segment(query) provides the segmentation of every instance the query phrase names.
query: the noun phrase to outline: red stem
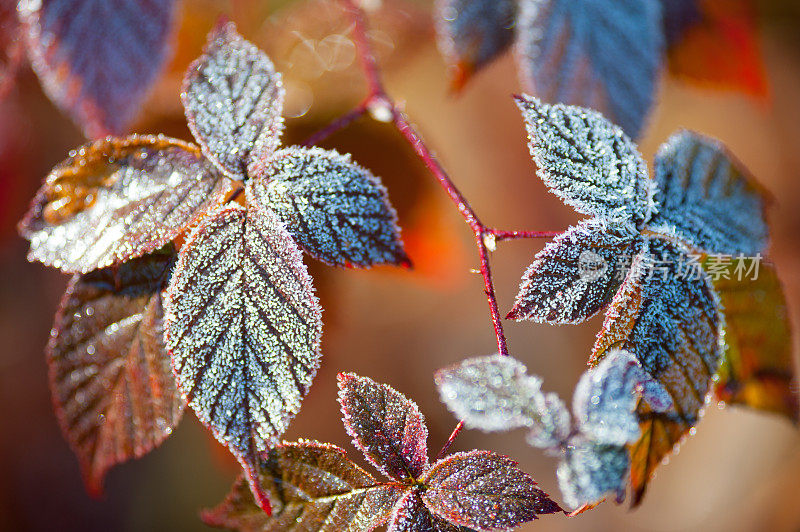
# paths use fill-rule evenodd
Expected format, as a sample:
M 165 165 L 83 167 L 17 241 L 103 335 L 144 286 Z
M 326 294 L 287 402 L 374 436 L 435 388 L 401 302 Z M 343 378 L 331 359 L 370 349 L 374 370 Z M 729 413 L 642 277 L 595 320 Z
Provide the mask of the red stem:
M 332 121 L 329 125 L 313 134 L 304 141 L 301 145 L 307 147 L 315 145 L 323 141 L 331 135 L 346 127 L 366 113 L 371 98 L 368 98 L 358 106 L 346 114 Z
M 540 238 L 552 238 L 562 234 L 562 231 L 515 231 L 517 230 L 508 231 L 493 229 L 489 229 L 489 233 L 493 235 L 496 241 L 500 241 L 517 239 Z
M 460 421 L 456 426 L 452 432 L 450 436 L 441 449 L 433 461 L 437 461 L 445 456 L 454 442 L 456 438 L 461 431 L 464 425 L 464 421 Z

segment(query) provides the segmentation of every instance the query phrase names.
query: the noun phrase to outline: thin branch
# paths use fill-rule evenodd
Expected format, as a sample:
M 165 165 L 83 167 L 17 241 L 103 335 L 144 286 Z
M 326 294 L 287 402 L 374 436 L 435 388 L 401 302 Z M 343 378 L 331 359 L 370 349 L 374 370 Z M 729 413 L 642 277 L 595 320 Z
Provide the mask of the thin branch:
M 520 239 L 552 238 L 562 234 L 562 231 L 518 231 L 514 230 L 510 231 L 500 230 L 491 228 L 487 232 L 492 235 L 495 239 L 497 241 Z
M 304 141 L 301 145 L 307 147 L 315 145 L 323 141 L 333 134 L 345 128 L 365 114 L 367 111 L 370 100 L 369 98 L 349 112 L 332 121 L 329 125 L 313 134 Z
M 464 424 L 463 420 L 456 425 L 450 436 L 441 449 L 433 461 L 437 461 L 444 457 L 450 449 L 456 438 L 463 428 Z

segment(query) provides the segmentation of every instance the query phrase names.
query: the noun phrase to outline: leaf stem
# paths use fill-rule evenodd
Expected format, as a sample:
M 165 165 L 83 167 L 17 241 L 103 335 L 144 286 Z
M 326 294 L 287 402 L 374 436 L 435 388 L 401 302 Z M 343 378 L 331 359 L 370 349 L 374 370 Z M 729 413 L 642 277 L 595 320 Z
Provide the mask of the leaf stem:
M 458 423 L 452 432 L 450 436 L 434 459 L 434 461 L 438 461 L 446 455 L 454 442 L 456 438 L 463 428 L 464 424 L 463 420 L 458 422 Z

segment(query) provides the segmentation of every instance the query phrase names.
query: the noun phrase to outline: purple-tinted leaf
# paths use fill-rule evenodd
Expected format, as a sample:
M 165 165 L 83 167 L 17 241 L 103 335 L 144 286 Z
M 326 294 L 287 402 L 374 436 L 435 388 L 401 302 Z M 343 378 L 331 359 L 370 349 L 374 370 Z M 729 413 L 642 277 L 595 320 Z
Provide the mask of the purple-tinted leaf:
M 105 0 L 21 0 L 18 7 L 20 16 L 26 26 L 28 48 L 31 61 L 49 97 L 72 116 L 90 138 L 124 133 L 146 97 L 148 89 L 160 72 L 169 52 L 168 39 L 175 8 L 174 0 L 109 2 Z
M 517 97 L 517 104 L 521 111 L 528 131 L 530 152 L 539 169 L 539 175 L 551 191 L 580 213 L 639 226 L 649 218 L 653 210 L 653 190 L 646 165 L 636 147 L 624 132 L 595 111 L 578 107 L 546 104 L 535 98 L 524 96 Z
M 400 237 L 396 213 L 389 202 L 387 193 L 380 180 L 367 170 L 352 162 L 349 156 L 317 148 L 288 148 L 277 152 L 270 158 L 256 165 L 248 190 L 248 198 L 271 208 L 299 243 L 310 255 L 331 265 L 368 267 L 379 264 L 410 264 Z
M 95 494 L 102 492 L 103 477 L 109 468 L 126 460 L 144 455 L 169 436 L 181 417 L 184 404 L 175 384 L 163 338 L 163 314 L 161 293 L 174 263 L 174 252 L 161 252 L 130 261 L 120 266 L 73 277 L 61 304 L 47 349 L 51 391 L 62 431 L 79 458 L 88 489 Z
M 635 442 L 640 436 L 639 420 L 635 414 L 639 396 L 643 397 L 656 412 L 664 412 L 672 407 L 672 399 L 658 382 L 654 380 L 644 371 L 631 353 L 623 350 L 611 350 L 596 367 L 589 369 L 581 378 L 573 395 L 573 412 L 581 431 L 594 442 L 620 446 Z
M 702 14 L 699 9 L 698 0 L 661 0 L 663 23 L 667 47 L 669 48 L 679 43 L 688 28 L 702 20 Z
M 395 503 L 407 488 L 394 484 L 380 484 L 368 473 L 349 460 L 341 449 L 332 445 L 302 440 L 296 443 L 283 444 L 262 455 L 259 460 L 257 474 L 271 504 L 272 516 L 268 515 L 257 505 L 244 477 L 239 478 L 224 501 L 214 509 L 204 511 L 201 518 L 210 526 L 248 532 L 360 532 L 372 530 L 386 522 Z
M 460 88 L 472 74 L 501 54 L 512 44 L 515 34 L 514 29 L 517 6 L 516 0 L 438 0 L 436 22 L 439 48 L 450 64 L 453 71 L 453 83 L 456 88 Z
M 634 504 L 638 503 L 654 470 L 685 433 L 696 424 L 721 358 L 721 335 L 723 320 L 719 310 L 719 302 L 706 273 L 688 274 L 683 271 L 690 260 L 686 252 L 675 244 L 660 238 L 649 239 L 649 251 L 637 257 L 628 276 L 609 307 L 605 321 L 594 346 L 591 363 L 597 364 L 612 346 L 631 351 L 646 372 L 663 386 L 672 398 L 673 408 L 663 413 L 653 412 L 647 403 L 640 403 L 638 411 L 643 435 L 631 448 L 631 480 Z
M 210 214 L 190 236 L 183 248 L 170 285 L 166 305 L 166 337 L 179 387 L 202 422 L 209 426 L 218 440 L 229 447 L 250 474 L 254 473 L 258 453 L 274 445 L 300 407 L 318 367 L 320 358 L 321 312 L 299 250 L 286 230 L 272 213 L 252 205 L 248 210 L 234 203 Z M 266 500 L 258 486 L 254 485 L 260 504 Z
M 427 487 L 421 497 L 432 513 L 454 524 L 480 530 L 505 530 L 537 518 L 537 514 L 547 514 L 561 511 L 560 507 L 543 492 L 532 478 L 518 468 L 516 462 L 504 456 L 487 451 L 472 451 L 450 455 L 434 464 L 422 479 Z
M 28 258 L 65 271 L 83 273 L 124 262 L 160 248 L 174 239 L 206 211 L 221 200 L 232 185 L 202 155 L 195 146 L 161 136 L 132 136 L 125 139 L 109 139 L 86 145 L 71 153 L 70 157 L 52 170 L 19 227 L 21 234 L 32 243 Z
M 630 464 L 629 452 L 624 446 L 604 445 L 576 439 L 567 448 L 557 470 L 558 481 L 566 504 L 573 509 L 586 505 L 600 502 L 609 494 L 614 494 L 619 502 L 624 500 Z
M 486 431 L 502 431 L 531 426 L 538 415 L 534 410 L 534 398 L 542 395 L 540 378 L 528 375 L 526 368 L 522 363 L 512 357 L 495 354 L 490 356 L 472 358 L 442 369 L 436 372 L 435 379 L 442 400 L 456 417 L 464 421 L 465 425 L 470 428 L 476 428 Z
M 282 111 L 284 94 L 281 77 L 266 54 L 237 34 L 234 23 L 220 23 L 210 34 L 203 55 L 190 66 L 183 83 L 182 98 L 189 127 L 208 158 L 232 178 L 242 180 L 247 178 L 249 166 L 259 159 L 269 157 L 277 148 L 283 127 Z
M 427 429 L 424 418 L 415 403 L 387 385 L 378 383 L 368 378 L 341 372 L 338 376 L 339 398 L 345 427 L 355 446 L 359 448 L 373 465 L 389 477 L 400 480 L 409 480 L 416 479 L 423 474 L 428 465 L 427 448 Z
M 518 22 L 518 60 L 523 82 L 530 86 L 535 94 L 549 103 L 560 102 L 594 108 L 607 115 L 633 137 L 640 135 L 646 117 L 653 103 L 659 72 L 663 61 L 664 43 L 660 5 L 658 0 L 521 0 Z
M 393 511 L 392 517 L 387 532 L 467 532 L 471 529 L 454 525 L 431 513 L 425 505 L 418 489 L 410 489 L 397 503 Z
M 665 225 L 695 246 L 709 253 L 756 255 L 765 251 L 769 234 L 765 213 L 767 200 L 765 191 L 753 181 L 744 167 L 717 141 L 690 131 L 681 131 L 670 138 L 660 149 L 655 160 L 655 178 L 658 185 L 656 196 L 659 211 L 650 224 L 654 226 Z
M 598 312 L 610 302 L 625 276 L 618 267 L 641 249 L 641 239 L 627 230 L 625 226 L 617 227 L 595 219 L 589 219 L 581 222 L 560 235 L 540 252 L 524 274 L 515 304 L 507 318 L 557 324 L 570 323 L 581 323 Z

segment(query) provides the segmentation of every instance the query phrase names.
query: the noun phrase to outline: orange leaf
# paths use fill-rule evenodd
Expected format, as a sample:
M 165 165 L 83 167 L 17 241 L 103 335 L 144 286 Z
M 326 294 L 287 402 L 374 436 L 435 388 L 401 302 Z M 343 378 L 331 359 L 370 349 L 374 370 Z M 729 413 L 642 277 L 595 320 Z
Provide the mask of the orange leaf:
M 765 100 L 770 94 L 759 43 L 755 9 L 752 0 L 699 0 L 700 20 L 685 30 L 683 37 L 669 51 L 669 66 L 671 74 L 696 84 L 734 90 Z

